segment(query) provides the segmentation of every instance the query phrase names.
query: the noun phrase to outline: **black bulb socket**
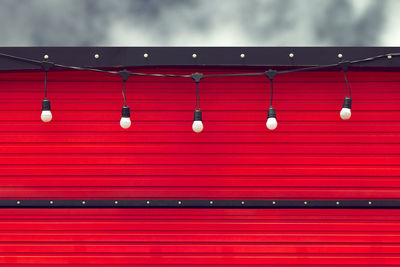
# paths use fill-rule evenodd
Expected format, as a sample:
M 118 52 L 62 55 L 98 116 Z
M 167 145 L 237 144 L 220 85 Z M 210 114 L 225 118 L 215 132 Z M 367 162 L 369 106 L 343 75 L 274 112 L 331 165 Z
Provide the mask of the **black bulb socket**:
M 276 110 L 272 107 L 271 106 L 268 110 L 268 116 L 266 117 L 271 118 L 276 118 Z
M 45 99 L 42 101 L 42 111 L 49 111 L 51 110 L 50 101 L 51 100 Z
M 129 118 L 130 116 L 130 108 L 128 106 L 124 106 L 122 109 L 122 117 Z
M 351 109 L 352 105 L 352 99 L 348 97 L 345 97 L 343 104 L 343 107 L 341 108 L 346 108 Z
M 202 112 L 199 108 L 199 110 L 195 110 L 194 113 L 194 119 L 192 120 L 197 121 L 202 121 Z

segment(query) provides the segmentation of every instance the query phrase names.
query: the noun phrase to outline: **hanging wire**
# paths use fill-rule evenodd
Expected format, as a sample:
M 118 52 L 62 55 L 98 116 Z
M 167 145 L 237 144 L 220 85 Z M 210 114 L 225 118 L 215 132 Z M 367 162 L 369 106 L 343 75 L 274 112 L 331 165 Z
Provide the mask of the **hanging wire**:
M 195 82 L 196 88 L 196 101 L 195 108 L 196 110 L 200 110 L 200 102 L 199 87 L 199 82 Z
M 45 73 L 45 82 L 44 80 L 45 84 L 45 98 L 47 101 L 47 76 L 48 72 L 46 70 Z
M 318 66 L 314 66 L 302 68 L 295 69 L 282 71 L 278 71 L 278 74 L 283 74 L 299 72 L 308 71 L 319 70 L 329 68 L 336 67 L 340 65 L 340 63 L 338 63 L 336 64 L 322 65 Z
M 199 84 L 201 80 L 204 76 L 202 73 L 194 73 L 189 76 L 194 80 L 195 83 L 196 97 L 195 109 L 198 110 L 200 110 L 200 99 L 199 88 Z
M 1 53 L 0 52 L 0 56 L 6 58 L 21 62 L 22 62 L 34 65 L 40 65 L 41 63 L 41 61 L 39 61 L 22 57 L 20 57 L 12 55 Z
M 54 64 L 54 66 L 59 68 L 70 69 L 84 71 L 88 71 L 104 73 L 114 74 L 118 74 L 118 72 L 116 71 L 110 71 L 98 69 L 82 67 L 73 66 L 58 64 Z
M 126 81 L 123 81 L 122 86 L 122 93 L 124 101 L 124 105 L 127 106 L 127 102 L 126 91 Z
M 264 75 L 264 72 L 260 73 L 243 73 L 227 74 L 220 74 L 204 75 L 203 77 L 209 78 L 220 77 L 232 77 L 249 76 L 259 76 Z
M 59 64 L 54 64 L 54 66 L 61 68 L 77 70 L 84 71 L 88 71 L 104 73 L 113 74 L 119 74 L 119 72 L 115 71 L 110 71 L 98 69 L 83 67 L 72 66 Z M 142 73 L 138 73 L 128 72 L 133 76 L 142 76 L 161 77 L 165 77 L 184 78 L 189 78 L 192 76 L 188 75 L 184 75 L 166 74 L 158 74 Z
M 351 99 L 351 90 L 350 85 L 347 78 L 346 70 L 342 71 L 344 72 L 345 85 L 346 89 L 346 97 L 348 97 L 348 95 Z
M 364 62 L 374 61 L 382 58 L 389 57 L 393 57 L 400 56 L 400 53 L 387 53 L 389 54 L 384 54 L 371 57 L 357 60 L 350 61 L 351 64 L 363 63 Z
M 270 107 L 272 107 L 273 103 L 273 79 L 270 79 Z

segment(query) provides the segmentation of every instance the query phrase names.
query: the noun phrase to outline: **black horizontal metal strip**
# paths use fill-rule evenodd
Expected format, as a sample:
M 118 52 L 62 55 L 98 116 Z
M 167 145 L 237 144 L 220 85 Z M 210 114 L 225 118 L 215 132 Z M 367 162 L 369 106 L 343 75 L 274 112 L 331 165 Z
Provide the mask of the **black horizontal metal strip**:
M 356 64 L 379 67 L 400 66 L 400 59 L 396 56 L 400 55 L 400 47 L 0 47 L 0 53 L 4 55 L 14 55 L 13 59 L 9 57 L 5 60 L 0 59 L 0 70 L 21 69 L 29 68 L 29 66 L 19 64 L 15 59 L 30 59 L 28 63 L 32 63 L 32 68 L 39 68 L 44 55 L 48 55 L 50 61 L 69 66 L 82 66 L 94 68 L 121 68 L 139 66 L 219 66 L 313 66 L 334 64 L 343 61 L 351 61 Z M 394 57 L 390 61 L 385 58 L 389 54 Z
M 153 47 L 73 47 L 2 47 L 0 51 L 0 70 L 12 71 L 14 70 L 39 69 L 48 58 L 58 68 L 92 71 L 116 74 L 116 71 L 104 70 L 100 68 L 122 68 L 140 66 L 191 66 L 197 68 L 203 66 L 256 66 L 260 67 L 271 66 L 279 67 L 286 66 L 294 69 L 279 71 L 279 74 L 326 69 L 338 66 L 344 62 L 357 66 L 382 67 L 400 67 L 400 47 L 285 47 L 197 47 L 161 47 L 157 48 Z M 263 73 L 250 73 L 210 74 L 204 77 L 226 77 L 263 75 Z M 144 76 L 190 78 L 191 75 L 133 73 L 131 75 Z M 36 67 L 23 65 L 27 63 Z M 39 62 L 37 58 L 45 58 Z
M 187 199 L 182 200 L 174 199 L 169 199 L 165 200 L 159 199 L 122 199 L 108 200 L 99 199 L 77 200 L 67 200 L 33 199 L 2 199 L 0 202 L 0 208 L 202 208 L 213 209 L 218 208 L 249 209 L 365 209 L 396 209 L 400 208 L 400 199 L 386 200 L 219 200 Z

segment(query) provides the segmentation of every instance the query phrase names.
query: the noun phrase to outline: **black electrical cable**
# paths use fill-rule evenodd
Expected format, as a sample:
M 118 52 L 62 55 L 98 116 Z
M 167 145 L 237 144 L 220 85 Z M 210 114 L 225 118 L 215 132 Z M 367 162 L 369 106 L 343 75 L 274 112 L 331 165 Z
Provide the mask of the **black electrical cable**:
M 21 62 L 22 62 L 34 65 L 41 65 L 42 62 L 40 61 L 30 59 L 16 56 L 2 53 L 0 53 L 0 56 L 6 58 Z
M 270 79 L 270 107 L 274 106 L 273 105 L 273 79 Z
M 181 78 L 191 78 L 191 75 L 183 75 L 167 74 L 156 74 L 140 73 L 132 73 L 131 71 L 131 75 L 139 76 L 143 76 L 160 77 L 164 77 Z
M 340 65 L 340 63 L 336 63 L 334 64 L 324 65 L 308 67 L 295 69 L 291 70 L 280 71 L 279 70 L 277 74 L 283 74 L 299 72 L 306 71 L 318 70 L 328 68 L 336 67 Z
M 220 74 L 204 75 L 203 77 L 211 78 L 218 77 L 231 77 L 248 76 L 260 76 L 266 74 L 263 72 L 261 73 L 244 73 L 228 74 Z
M 87 71 L 98 72 L 112 74 L 119 74 L 119 72 L 113 71 L 109 71 L 98 69 L 89 68 L 83 67 L 79 67 L 66 65 L 58 64 L 54 64 L 55 68 L 56 67 L 67 69 L 71 69 L 83 71 Z
M 200 102 L 199 87 L 199 82 L 195 82 L 196 86 L 196 101 L 195 108 L 196 110 L 200 110 L 201 109 L 200 106 Z
M 55 64 L 56 67 L 60 67 L 61 68 L 78 70 L 85 71 L 89 71 L 105 73 L 112 74 L 119 74 L 119 72 L 115 71 L 110 71 L 98 69 L 83 67 L 72 66 L 59 64 Z M 130 75 L 135 76 L 143 76 L 162 77 L 171 77 L 184 78 L 188 78 L 192 76 L 188 75 L 184 75 L 166 74 L 156 74 L 140 73 L 136 73 L 130 72 Z
M 45 82 L 44 80 L 45 84 L 45 100 L 47 100 L 47 73 L 49 72 L 45 71 Z
M 123 81 L 122 86 L 122 93 L 124 101 L 124 105 L 127 106 L 127 102 L 126 91 L 126 83 L 127 82 Z
M 67 65 L 55 64 L 56 67 L 60 67 L 61 68 L 78 70 L 85 71 L 89 71 L 105 73 L 112 74 L 119 74 L 119 72 L 113 71 L 109 71 L 105 70 L 97 69 L 82 67 L 71 66 Z M 128 72 L 133 76 L 143 76 L 162 77 L 168 77 L 185 78 L 189 78 L 192 76 L 188 75 L 184 75 L 166 74 L 156 74 L 140 73 L 136 73 Z
M 344 71 L 344 75 L 346 90 L 346 97 L 348 97 L 348 95 L 351 99 L 351 92 L 350 85 L 348 81 L 346 71 Z
M 391 53 L 387 54 L 379 55 L 367 58 L 356 60 L 350 61 L 351 64 L 363 63 L 364 62 L 374 61 L 385 57 L 389 58 L 390 57 L 396 56 L 400 56 L 400 53 Z

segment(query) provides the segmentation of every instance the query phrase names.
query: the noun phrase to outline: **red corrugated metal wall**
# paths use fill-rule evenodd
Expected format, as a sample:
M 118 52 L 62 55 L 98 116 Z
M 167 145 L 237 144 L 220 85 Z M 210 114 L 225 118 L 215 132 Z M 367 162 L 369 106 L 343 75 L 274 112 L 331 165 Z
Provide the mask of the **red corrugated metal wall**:
M 43 97 L 43 73 L 0 74 L 0 197 L 12 199 L 44 198 L 49 199 L 131 198 L 160 199 L 392 199 L 400 199 L 400 78 L 397 72 L 349 72 L 348 76 L 353 92 L 353 116 L 349 122 L 338 118 L 344 95 L 343 73 L 339 72 L 316 72 L 281 75 L 276 78 L 275 106 L 278 114 L 278 130 L 271 132 L 265 128 L 268 85 L 266 77 L 210 78 L 201 82 L 200 89 L 205 129 L 200 135 L 191 131 L 195 95 L 193 81 L 186 79 L 131 77 L 128 83 L 128 100 L 132 113 L 133 124 L 130 130 L 122 130 L 119 125 L 122 98 L 120 78 L 105 74 L 78 72 L 50 72 L 49 77 L 49 98 L 52 102 L 53 122 L 46 124 L 40 121 L 41 101 Z M 400 210 L 206 210 L 175 209 L 163 210 L 122 210 L 2 209 L 0 213 L 0 263 L 7 266 L 36 265 L 54 266 L 58 265 L 139 266 L 147 264 L 158 266 L 197 265 L 316 266 L 339 265 L 378 266 L 400 264 Z M 159 69 L 158 72 L 181 73 L 189 74 L 198 70 Z M 205 73 L 239 72 L 237 69 L 206 69 Z

